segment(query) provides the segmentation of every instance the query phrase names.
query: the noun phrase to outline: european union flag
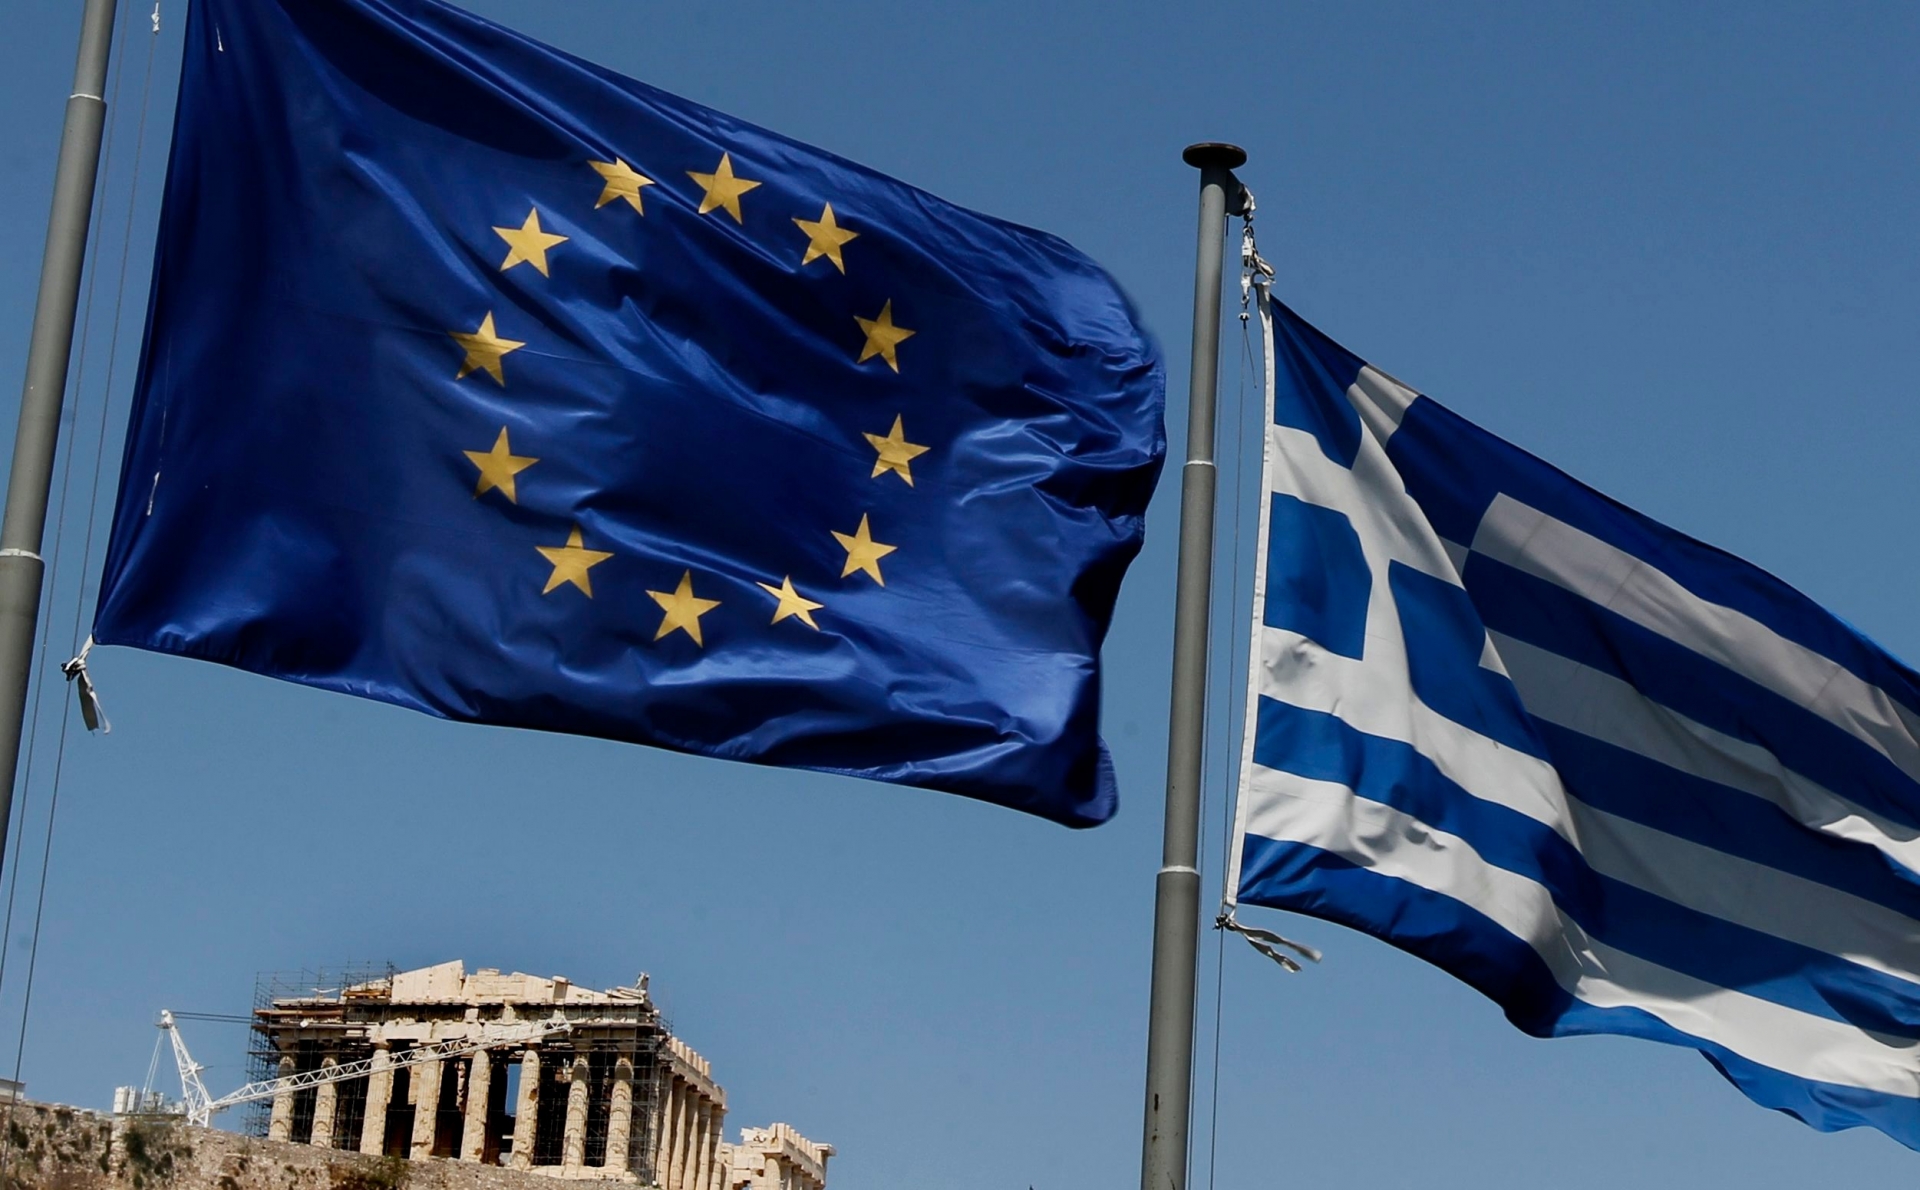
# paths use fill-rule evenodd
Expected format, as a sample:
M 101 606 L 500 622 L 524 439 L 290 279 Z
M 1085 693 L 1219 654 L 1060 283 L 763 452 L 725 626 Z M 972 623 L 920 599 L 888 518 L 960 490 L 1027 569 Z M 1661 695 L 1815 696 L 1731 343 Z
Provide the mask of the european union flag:
M 1098 651 L 1164 455 L 1162 374 L 1155 349 L 1110 277 L 1060 240 L 960 209 L 870 170 L 598 68 L 433 0 L 199 0 L 192 12 L 144 352 L 94 637 L 179 654 L 458 719 L 624 739 L 700 754 L 858 775 L 974 796 L 1078 826 L 1103 822 L 1115 809 L 1114 781 L 1098 736 Z

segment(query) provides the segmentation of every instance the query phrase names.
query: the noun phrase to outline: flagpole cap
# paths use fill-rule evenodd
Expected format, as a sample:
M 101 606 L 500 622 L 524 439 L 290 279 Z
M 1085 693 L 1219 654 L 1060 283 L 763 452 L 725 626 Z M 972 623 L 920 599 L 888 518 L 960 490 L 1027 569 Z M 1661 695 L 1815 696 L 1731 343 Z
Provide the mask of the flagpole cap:
M 1244 164 L 1248 158 L 1245 150 L 1236 145 L 1219 142 L 1200 142 L 1189 146 L 1183 151 L 1182 158 L 1185 163 L 1195 168 L 1220 167 L 1232 170 Z

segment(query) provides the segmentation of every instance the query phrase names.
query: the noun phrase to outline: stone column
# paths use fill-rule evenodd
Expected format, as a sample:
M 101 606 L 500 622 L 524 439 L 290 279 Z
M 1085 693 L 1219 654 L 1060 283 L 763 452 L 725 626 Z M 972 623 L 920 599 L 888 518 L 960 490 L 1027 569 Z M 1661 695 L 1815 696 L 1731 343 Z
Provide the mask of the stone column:
M 417 1160 L 431 1156 L 435 1137 L 444 1061 L 431 1060 L 415 1065 L 415 1077 L 410 1079 L 415 1107 L 411 1143 L 411 1158 Z
M 711 1104 L 703 1104 L 695 1117 L 694 1163 L 693 1185 L 696 1190 L 707 1190 L 711 1179 Z
M 577 1171 L 584 1167 L 586 1130 L 590 1084 L 590 1064 L 585 1052 L 577 1052 L 572 1063 L 566 1113 L 563 1132 L 563 1168 L 569 1171 Z
M 684 1092 L 686 1096 L 683 1120 L 684 1141 L 682 1147 L 682 1157 L 676 1173 L 680 1190 L 697 1190 L 698 1148 L 698 1138 L 703 1107 L 697 1094 L 690 1085 Z
M 674 1143 L 674 1161 L 671 1173 L 672 1180 L 670 1190 L 689 1190 L 688 1172 L 692 1133 L 692 1119 L 698 1104 L 691 1084 L 681 1086 L 678 1093 L 681 1101 Z
M 539 1099 L 540 1057 L 536 1049 L 529 1045 L 523 1052 L 520 1062 L 520 1080 L 516 1103 L 516 1118 L 511 1151 L 512 1168 L 524 1170 L 531 1169 Z
M 332 1148 L 338 1083 L 326 1082 L 317 1086 L 313 1119 L 309 1143 L 317 1147 Z M 331 1073 L 338 1065 L 334 1057 L 328 1056 L 322 1060 L 321 1069 L 323 1073 Z
M 632 1088 L 633 1066 L 627 1056 L 621 1054 L 615 1062 L 609 1105 L 608 1130 L 604 1167 L 623 1171 L 629 1168 L 632 1103 Z
M 726 1167 L 722 1151 L 724 1144 L 724 1111 L 717 1107 L 712 1114 L 710 1148 L 712 1155 L 712 1174 L 706 1186 L 711 1190 L 721 1190 L 726 1173 Z
M 374 1044 L 359 1149 L 362 1154 L 380 1156 L 384 1148 L 386 1119 L 392 1086 L 389 1045 L 383 1040 L 377 1040 Z
M 686 1168 L 683 1177 L 683 1183 L 687 1190 L 705 1190 L 700 1179 L 704 1163 L 704 1142 L 707 1129 L 707 1122 L 711 1105 L 696 1094 L 693 1101 L 694 1105 L 690 1118 Z
M 285 1142 L 290 1139 L 293 1104 L 293 1092 L 283 1088 L 275 1094 L 272 1103 L 269 1125 L 268 1139 Z M 294 1074 L 294 1063 L 292 1057 L 282 1057 L 278 1063 L 277 1076 L 283 1079 Z
M 676 1171 L 680 1190 L 695 1190 L 693 1176 L 696 1165 L 695 1140 L 698 1116 L 701 1110 L 701 1100 L 695 1087 L 690 1083 L 683 1088 L 681 1156 Z
M 661 1075 L 662 1087 L 651 1142 L 651 1163 L 654 1183 L 664 1189 L 667 1185 L 667 1173 L 671 1160 L 671 1138 L 675 1122 L 674 1084 L 670 1071 Z
M 465 1115 L 459 1157 L 463 1161 L 478 1162 L 484 1159 L 488 1122 L 488 1108 L 491 1084 L 491 1054 L 482 1050 L 472 1056 L 467 1084 Z

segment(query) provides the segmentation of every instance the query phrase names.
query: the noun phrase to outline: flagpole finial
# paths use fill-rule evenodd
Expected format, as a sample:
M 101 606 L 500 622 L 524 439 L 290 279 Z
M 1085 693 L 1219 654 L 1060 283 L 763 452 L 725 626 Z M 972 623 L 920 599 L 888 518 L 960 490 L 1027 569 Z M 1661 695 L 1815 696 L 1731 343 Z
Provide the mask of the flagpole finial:
M 1190 166 L 1203 169 L 1213 165 L 1231 170 L 1245 164 L 1248 158 L 1246 151 L 1237 145 L 1220 142 L 1200 142 L 1188 146 L 1183 152 L 1182 159 Z

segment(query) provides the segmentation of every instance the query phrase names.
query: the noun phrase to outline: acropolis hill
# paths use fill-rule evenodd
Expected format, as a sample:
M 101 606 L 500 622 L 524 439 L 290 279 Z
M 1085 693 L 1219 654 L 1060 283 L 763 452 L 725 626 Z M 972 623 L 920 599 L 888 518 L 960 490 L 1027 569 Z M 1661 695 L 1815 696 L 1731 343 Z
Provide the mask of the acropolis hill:
M 259 999 L 252 1015 L 254 1082 L 219 1099 L 204 1087 L 170 1013 L 163 1015 L 182 1073 L 183 1099 L 122 1087 L 112 1116 L 22 1100 L 7 1105 L 13 1122 L 0 1143 L 0 1190 L 23 1184 L 84 1190 L 93 1184 L 147 1190 L 178 1181 L 184 1190 L 392 1190 L 403 1182 L 423 1190 L 544 1190 L 555 1179 L 625 1182 L 665 1190 L 824 1190 L 831 1149 L 778 1122 L 725 1139 L 727 1098 L 709 1063 L 668 1029 L 642 975 L 634 984 L 595 992 L 565 979 L 466 967 L 456 961 Z M 258 1108 L 246 1136 L 205 1127 L 221 1109 L 250 1104 Z

